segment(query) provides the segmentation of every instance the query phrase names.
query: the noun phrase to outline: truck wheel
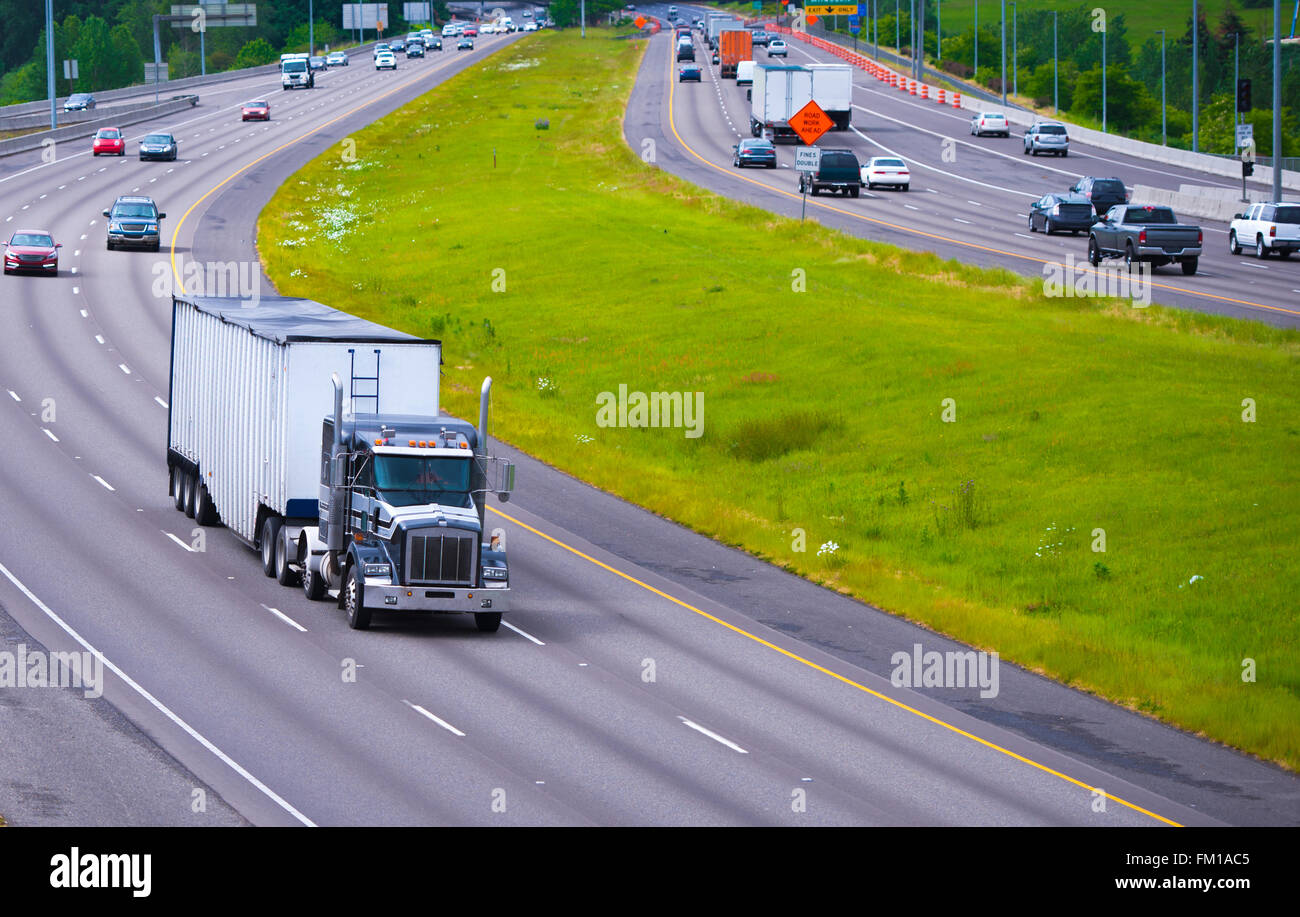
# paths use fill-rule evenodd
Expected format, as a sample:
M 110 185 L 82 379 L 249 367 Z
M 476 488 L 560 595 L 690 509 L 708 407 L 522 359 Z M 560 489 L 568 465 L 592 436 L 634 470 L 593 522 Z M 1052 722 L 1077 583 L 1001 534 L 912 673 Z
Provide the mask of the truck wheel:
M 479 631 L 491 633 L 498 631 L 503 615 L 499 612 L 480 612 L 474 614 L 476 627 Z
M 1262 235 L 1258 235 L 1257 238 L 1255 250 L 1256 257 L 1260 259 L 1266 259 L 1268 255 L 1268 250 L 1264 244 Z
M 356 565 L 352 564 L 348 569 L 343 588 L 343 604 L 349 627 L 356 630 L 368 630 L 371 622 L 371 611 L 363 605 L 364 599 L 363 586 L 359 580 Z
M 1088 258 L 1089 263 L 1095 267 L 1099 266 L 1101 262 L 1101 253 L 1096 241 L 1095 237 L 1090 237 L 1089 241 Z
M 312 601 L 322 601 L 326 596 L 327 592 L 323 578 L 316 572 L 311 569 L 310 556 L 304 558 L 301 582 L 305 596 Z
M 1229 250 L 1231 255 L 1240 255 L 1242 250 L 1236 235 L 1235 230 L 1230 231 L 1229 240 Z
M 1135 259 L 1135 255 L 1133 247 L 1131 243 L 1126 243 L 1125 249 L 1124 260 L 1125 266 L 1127 270 L 1132 271 Z
M 1181 262 L 1182 271 L 1184 275 L 1194 275 L 1197 271 L 1199 258 L 1195 257 L 1191 257 Z
M 184 505 L 183 510 L 186 516 L 194 519 L 196 511 L 196 492 L 198 483 L 196 474 L 190 473 L 186 473 L 184 479 L 185 484 Z
M 856 187 L 850 188 L 850 196 L 853 198 L 859 198 L 860 194 L 860 188 Z
M 262 524 L 260 549 L 264 574 L 269 577 L 276 576 L 277 572 L 277 544 L 283 521 L 277 516 L 268 515 Z
M 1028 215 L 1028 229 L 1030 233 L 1034 233 L 1038 231 L 1034 221 L 1032 214 Z
M 275 573 L 277 582 L 282 586 L 291 587 L 297 584 L 297 572 L 290 567 L 290 553 L 293 548 L 287 541 L 284 530 L 282 528 L 277 538 L 275 561 Z
M 198 525 L 208 527 L 219 524 L 219 514 L 204 483 L 198 482 L 195 492 L 195 507 L 194 518 Z
M 171 480 L 170 482 L 174 505 L 174 508 L 178 511 L 184 511 L 184 473 L 179 466 L 172 466 L 170 476 Z

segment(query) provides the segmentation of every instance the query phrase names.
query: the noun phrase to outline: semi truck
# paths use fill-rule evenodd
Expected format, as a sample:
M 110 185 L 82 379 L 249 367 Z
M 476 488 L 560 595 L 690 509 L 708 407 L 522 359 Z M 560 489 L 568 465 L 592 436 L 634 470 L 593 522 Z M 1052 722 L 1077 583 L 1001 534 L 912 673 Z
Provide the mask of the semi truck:
M 790 119 L 812 99 L 813 74 L 807 68 L 795 65 L 756 64 L 753 73 L 753 85 L 749 91 L 751 104 L 751 133 L 756 137 L 768 135 L 774 140 L 798 139 L 790 124 Z
M 851 125 L 852 103 L 853 68 L 846 64 L 826 64 L 810 63 L 803 66 L 812 73 L 812 97 L 834 122 L 833 130 L 848 130 Z
M 728 29 L 720 32 L 720 75 L 724 78 L 736 78 L 739 62 L 753 59 L 752 42 L 752 33 L 743 29 Z
M 482 383 L 478 426 L 442 413 L 439 407 L 441 346 L 355 317 L 310 300 L 263 296 L 259 300 L 173 295 L 167 461 L 173 505 L 202 526 L 222 525 L 261 556 L 263 572 L 285 586 L 301 585 L 309 600 L 324 600 L 333 590 L 351 628 L 368 629 L 375 611 L 472 614 L 479 631 L 496 631 L 509 602 L 509 572 L 502 532 L 489 533 L 485 513 L 489 492 L 506 502 L 514 488 L 514 464 L 489 454 L 488 429 L 491 378 Z

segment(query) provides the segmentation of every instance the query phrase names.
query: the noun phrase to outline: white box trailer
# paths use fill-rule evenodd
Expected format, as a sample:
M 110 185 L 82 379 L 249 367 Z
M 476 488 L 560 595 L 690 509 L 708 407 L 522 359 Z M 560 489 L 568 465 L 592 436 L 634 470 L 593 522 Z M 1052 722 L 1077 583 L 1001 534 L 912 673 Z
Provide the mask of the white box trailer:
M 744 30 L 744 21 L 729 15 L 711 15 L 706 24 L 706 35 L 709 47 L 716 50 L 718 47 L 720 32 L 730 30 Z
M 772 139 L 798 139 L 789 125 L 791 117 L 812 99 L 812 73 L 805 67 L 794 65 L 778 65 L 756 64 L 753 73 L 753 85 L 750 91 L 751 105 L 751 132 L 756 138 L 770 132 Z
M 335 407 L 330 375 L 338 373 L 351 397 L 349 412 L 439 415 L 440 341 L 422 340 L 308 300 L 263 297 L 252 306 L 231 298 L 174 297 L 167 453 L 173 495 L 179 506 L 187 476 L 196 475 L 201 484 L 195 499 L 209 498 L 224 525 L 250 546 L 257 546 L 262 520 L 272 513 L 287 524 L 316 525 L 322 477 L 322 423 Z
M 811 63 L 803 66 L 812 73 L 812 97 L 818 104 L 835 122 L 834 130 L 846 130 L 851 126 L 852 102 L 853 68 L 846 64 L 820 63 Z

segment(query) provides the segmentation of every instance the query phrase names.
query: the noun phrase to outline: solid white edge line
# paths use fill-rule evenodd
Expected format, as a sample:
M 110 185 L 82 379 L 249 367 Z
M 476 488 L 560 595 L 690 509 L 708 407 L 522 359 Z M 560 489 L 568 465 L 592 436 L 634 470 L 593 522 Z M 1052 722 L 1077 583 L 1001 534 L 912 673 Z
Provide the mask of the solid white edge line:
M 92 653 L 101 663 L 160 712 L 210 752 L 305 826 L 316 827 L 314 823 L 221 750 L 135 681 L 87 641 L 23 584 L 4 564 L 0 562 L 0 572 L 11 582 L 39 609 L 88 651 Z
M 544 642 L 531 635 L 507 621 L 501 620 L 503 625 L 513 631 L 539 646 L 546 646 Z
M 162 399 L 158 396 L 155 396 L 154 399 L 159 405 L 165 409 L 169 408 L 167 402 Z
M 172 540 L 178 545 L 187 551 L 191 552 L 195 552 L 194 548 L 187 544 L 177 536 L 172 533 L 163 530 L 163 534 L 167 537 Z
M 466 734 L 421 706 L 404 699 L 404 703 L 427 718 L 459 737 L 465 737 Z
M 60 442 L 59 438 L 54 434 L 47 428 L 41 428 L 42 430 L 52 441 L 56 443 Z
M 303 626 L 275 608 L 263 604 L 260 606 L 272 613 L 285 622 L 299 631 L 304 633 L 308 630 Z
M 741 754 L 749 754 L 746 750 L 722 736 L 682 716 L 676 717 L 686 726 L 709 737 L 722 744 Z

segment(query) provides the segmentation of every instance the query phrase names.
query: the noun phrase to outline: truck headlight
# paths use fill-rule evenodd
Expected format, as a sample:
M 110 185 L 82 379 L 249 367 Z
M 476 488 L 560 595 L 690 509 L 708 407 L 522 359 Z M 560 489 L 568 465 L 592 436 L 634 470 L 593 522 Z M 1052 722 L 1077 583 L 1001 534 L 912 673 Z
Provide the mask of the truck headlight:
M 504 567 L 483 567 L 483 579 L 504 580 L 508 578 L 508 569 Z
M 364 566 L 364 573 L 366 577 L 391 577 L 391 564 L 387 563 L 366 563 Z

